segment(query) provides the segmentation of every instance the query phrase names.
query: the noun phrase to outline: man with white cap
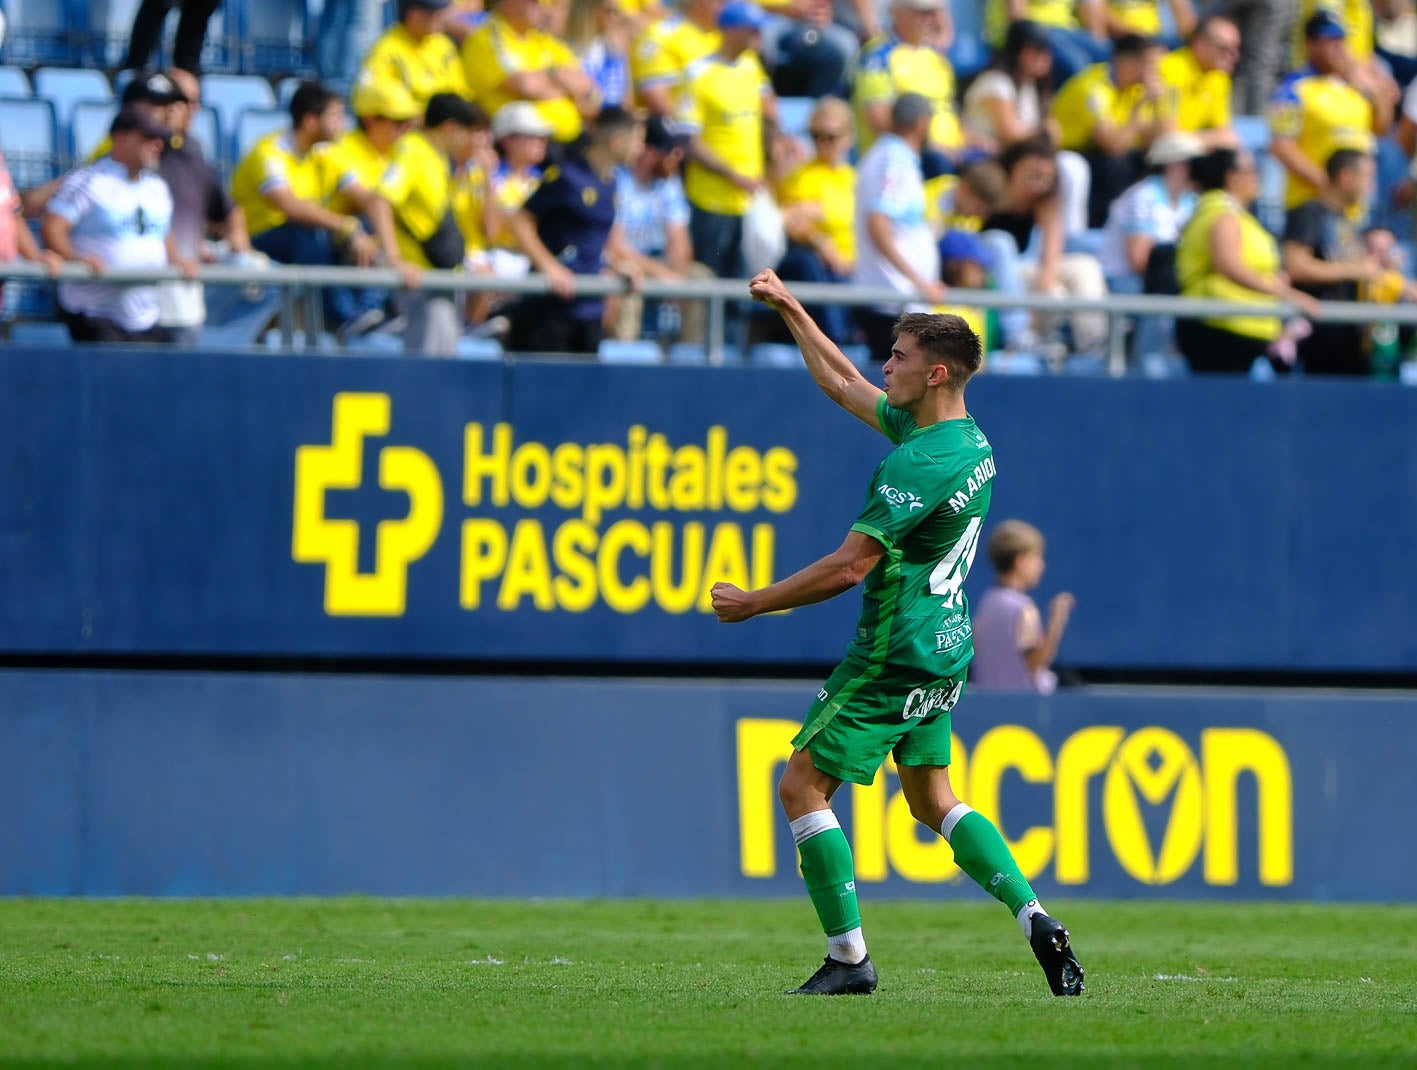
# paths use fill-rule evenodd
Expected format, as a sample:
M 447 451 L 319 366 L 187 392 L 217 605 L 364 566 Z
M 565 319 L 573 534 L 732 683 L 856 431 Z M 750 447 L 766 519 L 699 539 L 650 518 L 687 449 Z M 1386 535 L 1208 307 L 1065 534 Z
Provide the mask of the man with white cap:
M 1155 139 L 1144 158 L 1150 174 L 1127 189 L 1111 206 L 1099 255 L 1110 293 L 1179 293 L 1174 267 L 1175 247 L 1183 227 L 1193 214 L 1198 197 L 1190 176 L 1191 161 L 1206 152 L 1203 142 L 1194 133 L 1168 132 Z M 1138 317 L 1133 337 L 1133 351 L 1140 356 L 1165 350 L 1172 327 L 1171 317 Z
M 491 120 L 491 133 L 501 161 L 491 180 L 491 198 L 484 211 L 484 229 L 490 247 L 489 261 L 494 273 L 500 277 L 521 277 L 530 269 L 530 260 L 520 246 L 508 225 L 508 219 L 522 208 L 541 183 L 552 128 L 531 103 L 526 101 L 512 101 L 498 110 Z
M 861 152 L 868 150 L 876 138 L 892 129 L 891 104 L 901 93 L 908 91 L 922 96 L 931 104 L 933 116 L 927 142 L 926 178 L 948 171 L 939 157 L 954 158 L 965 144 L 955 104 L 956 85 L 953 67 L 935 43 L 949 16 L 941 0 L 892 0 L 890 33 L 867 44 L 860 57 L 854 85 L 854 102 L 857 109 Z

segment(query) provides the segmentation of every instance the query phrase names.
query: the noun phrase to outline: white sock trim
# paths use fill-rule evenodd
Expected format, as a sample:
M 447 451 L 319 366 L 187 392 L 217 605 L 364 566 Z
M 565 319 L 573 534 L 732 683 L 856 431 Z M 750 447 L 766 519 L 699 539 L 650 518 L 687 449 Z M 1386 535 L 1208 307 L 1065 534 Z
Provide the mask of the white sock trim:
M 1026 940 L 1031 940 L 1032 928 L 1032 917 L 1046 913 L 1037 899 L 1032 899 L 1022 906 L 1016 916 Z
M 837 818 L 831 809 L 811 812 L 791 821 L 790 826 L 795 845 L 799 846 L 807 840 L 823 832 L 841 827 Z
M 854 965 L 867 957 L 867 949 L 862 928 L 859 926 L 847 932 L 827 938 L 829 956 L 839 961 Z
M 948 841 L 959 821 L 969 814 L 974 812 L 970 806 L 961 802 L 957 804 L 947 813 L 942 822 L 940 829 L 941 835 Z

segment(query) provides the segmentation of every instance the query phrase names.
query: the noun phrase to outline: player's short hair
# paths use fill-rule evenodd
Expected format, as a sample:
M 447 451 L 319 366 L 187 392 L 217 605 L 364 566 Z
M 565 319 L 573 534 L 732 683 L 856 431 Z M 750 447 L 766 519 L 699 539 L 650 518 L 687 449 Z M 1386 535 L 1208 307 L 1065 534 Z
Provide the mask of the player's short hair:
M 306 115 L 319 115 L 325 111 L 333 101 L 338 100 L 338 95 L 317 81 L 305 81 L 300 83 L 291 98 L 289 109 L 293 127 L 298 129 Z
M 1019 557 L 1029 552 L 1042 552 L 1045 544 L 1042 534 L 1037 528 L 1021 520 L 1011 519 L 1002 522 L 994 528 L 987 541 L 986 551 L 996 572 L 1002 575 L 1012 571 Z
M 633 130 L 642 121 L 632 112 L 620 106 L 608 106 L 603 108 L 593 122 L 591 129 L 592 138 L 603 144 L 618 134 Z
M 981 340 L 967 322 L 959 315 L 927 313 L 904 313 L 895 323 L 892 333 L 893 343 L 906 333 L 914 338 L 929 360 L 944 364 L 950 372 L 949 387 L 957 392 L 963 390 L 965 383 L 981 368 L 983 356 Z
M 425 111 L 424 124 L 426 128 L 431 130 L 450 122 L 465 128 L 486 128 L 490 123 L 483 109 L 460 95 L 449 93 L 438 93 L 429 98 Z
M 1332 153 L 1328 158 L 1325 166 L 1326 174 L 1331 182 L 1336 181 L 1344 171 L 1357 167 L 1362 160 L 1370 158 L 1370 154 L 1359 149 L 1351 148 L 1340 148 Z
M 1113 47 L 1114 59 L 1126 57 L 1140 57 L 1153 50 L 1160 49 L 1165 47 L 1159 39 L 1147 35 L 1131 33 L 1123 35 L 1116 40 Z

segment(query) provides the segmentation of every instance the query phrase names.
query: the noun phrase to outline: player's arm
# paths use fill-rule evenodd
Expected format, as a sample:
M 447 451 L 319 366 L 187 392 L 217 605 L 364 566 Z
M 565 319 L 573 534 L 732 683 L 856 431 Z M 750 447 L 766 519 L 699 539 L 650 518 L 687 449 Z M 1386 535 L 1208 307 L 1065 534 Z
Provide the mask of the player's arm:
M 712 605 L 721 622 L 741 622 L 758 615 L 797 608 L 827 600 L 861 583 L 885 553 L 885 547 L 872 536 L 853 530 L 838 549 L 790 576 L 767 587 L 754 591 L 744 591 L 731 584 L 719 582 L 711 590 Z
M 750 296 L 779 312 L 800 348 L 806 367 L 824 393 L 847 411 L 877 431 L 882 431 L 876 407 L 883 391 L 869 382 L 813 320 L 775 272 L 767 269 L 750 282 Z

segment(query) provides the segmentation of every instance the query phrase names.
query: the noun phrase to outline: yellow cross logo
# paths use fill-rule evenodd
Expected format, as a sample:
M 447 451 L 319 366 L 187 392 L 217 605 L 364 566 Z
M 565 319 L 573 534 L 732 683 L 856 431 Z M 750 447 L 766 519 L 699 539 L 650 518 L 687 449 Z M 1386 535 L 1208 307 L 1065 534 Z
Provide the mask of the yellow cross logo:
M 360 530 L 357 521 L 326 517 L 325 500 L 328 490 L 356 490 L 361 484 L 365 438 L 386 436 L 390 431 L 391 405 L 388 394 L 340 393 L 334 399 L 330 445 L 301 445 L 296 452 L 293 555 L 295 562 L 325 565 L 325 612 L 332 616 L 402 616 L 406 609 L 408 567 L 429 551 L 441 528 L 443 513 L 443 486 L 438 470 L 426 453 L 407 446 L 384 446 L 378 453 L 379 488 L 408 494 L 409 510 L 404 518 L 379 521 L 375 534 L 375 571 L 361 574 L 358 561 Z

